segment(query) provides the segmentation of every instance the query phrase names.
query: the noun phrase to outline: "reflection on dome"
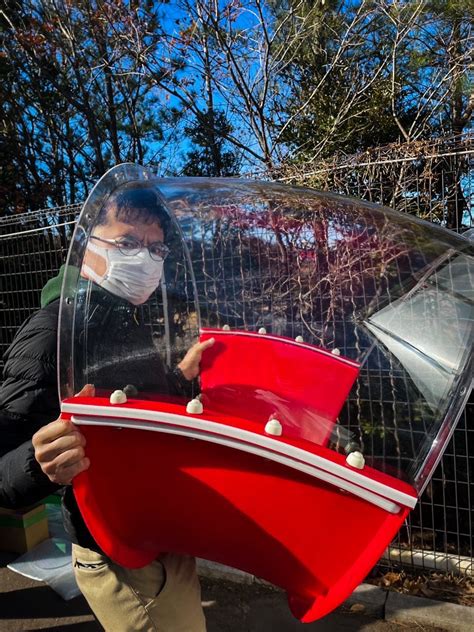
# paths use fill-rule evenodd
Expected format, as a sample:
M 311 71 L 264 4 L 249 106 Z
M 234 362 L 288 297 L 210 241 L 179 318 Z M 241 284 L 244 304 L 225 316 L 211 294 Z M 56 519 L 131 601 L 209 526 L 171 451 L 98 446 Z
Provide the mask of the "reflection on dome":
M 192 257 L 203 324 L 256 331 L 261 325 L 274 334 L 295 338 L 300 334 L 306 342 L 328 349 L 338 348 L 344 356 L 361 362 L 361 372 L 343 408 L 331 444 L 340 451 L 350 438 L 361 446 L 367 459 L 379 468 L 412 481 L 421 489 L 430 473 L 422 468 L 448 414 L 452 425 L 463 406 L 470 383 L 469 368 L 472 343 L 473 301 L 473 247 L 468 241 L 438 227 L 366 202 L 274 184 L 227 180 L 165 179 L 156 181 L 179 220 Z

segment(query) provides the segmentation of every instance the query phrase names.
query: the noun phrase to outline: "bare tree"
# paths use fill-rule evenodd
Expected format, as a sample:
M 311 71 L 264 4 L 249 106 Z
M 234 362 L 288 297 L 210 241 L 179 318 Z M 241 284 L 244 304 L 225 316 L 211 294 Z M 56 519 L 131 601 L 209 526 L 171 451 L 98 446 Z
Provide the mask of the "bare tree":
M 63 204 L 84 196 L 93 181 L 113 164 L 128 160 L 145 162 L 148 149 L 162 136 L 160 109 L 156 103 L 151 108 L 151 85 L 142 76 L 128 72 L 133 62 L 121 44 L 120 28 L 110 29 L 109 23 L 124 25 L 133 20 L 137 28 L 136 10 L 123 1 L 102 0 L 71 3 L 60 0 L 52 0 L 46 3 L 27 0 L 21 3 L 10 3 L 2 0 L 0 12 L 3 24 L 2 45 L 9 61 L 8 78 L 11 86 L 7 97 L 12 125 L 19 141 L 25 149 L 27 176 L 46 191 L 42 204 Z M 140 26 L 148 20 L 152 29 L 159 29 L 154 14 L 142 9 Z

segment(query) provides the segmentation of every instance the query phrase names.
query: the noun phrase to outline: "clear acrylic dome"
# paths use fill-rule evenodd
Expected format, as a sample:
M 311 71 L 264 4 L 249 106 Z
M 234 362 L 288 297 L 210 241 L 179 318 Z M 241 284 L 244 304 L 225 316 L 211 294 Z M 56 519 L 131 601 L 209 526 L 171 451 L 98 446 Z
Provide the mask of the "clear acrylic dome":
M 203 327 L 258 332 L 263 327 L 269 336 L 302 341 L 357 369 L 351 388 L 329 433 L 301 432 L 305 438 L 324 437 L 325 445 L 337 453 L 362 452 L 368 466 L 413 484 L 420 494 L 447 443 L 472 387 L 473 243 L 442 228 L 380 206 L 316 191 L 271 183 L 229 179 L 157 178 L 148 170 L 134 165 L 120 165 L 104 176 L 87 199 L 75 232 L 64 279 L 60 323 L 60 390 L 63 399 L 79 392 L 86 383 L 94 382 L 98 393 L 109 393 L 130 383 L 144 399 L 186 396 L 173 386 L 175 367 Z M 88 260 L 105 260 L 105 268 L 129 273 L 130 261 L 122 270 L 123 256 L 109 254 L 119 246 L 101 241 L 104 215 L 121 197 L 134 196 L 136 191 L 151 193 L 153 209 L 121 217 L 137 228 L 140 254 L 134 289 L 109 284 L 104 270 L 88 272 Z M 160 240 L 152 230 L 154 213 L 165 232 L 163 238 L 170 254 L 158 265 L 149 262 L 154 253 L 159 260 Z M 158 379 L 147 367 L 154 357 L 161 373 Z M 318 418 L 309 410 L 306 425 L 319 424 Z M 136 323 L 141 335 L 131 335 Z M 252 366 L 243 366 L 242 371 L 251 372 Z

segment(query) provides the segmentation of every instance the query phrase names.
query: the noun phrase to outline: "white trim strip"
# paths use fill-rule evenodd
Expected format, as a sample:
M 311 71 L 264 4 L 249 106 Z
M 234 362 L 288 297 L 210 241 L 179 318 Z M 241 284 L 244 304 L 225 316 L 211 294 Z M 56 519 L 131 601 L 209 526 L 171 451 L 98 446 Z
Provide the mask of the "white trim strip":
M 179 429 L 165 424 L 155 425 L 133 421 L 116 419 L 106 421 L 102 418 L 77 416 L 73 415 L 72 422 L 79 425 L 105 426 L 119 428 L 124 427 L 176 435 L 201 440 L 250 453 L 257 456 L 265 458 L 302 472 L 353 494 L 391 513 L 395 514 L 400 511 L 400 506 L 363 488 L 321 470 L 295 460 L 237 440 L 227 439 L 220 436 L 189 429 Z
M 299 347 L 305 348 L 314 352 L 323 354 L 324 355 L 340 362 L 346 363 L 355 368 L 360 368 L 360 364 L 357 362 L 345 357 L 337 356 L 331 352 L 321 348 L 304 343 L 302 343 L 283 337 L 274 336 L 270 334 L 259 334 L 256 332 L 251 332 L 236 330 L 234 331 L 230 330 L 211 329 L 201 329 L 200 334 L 213 334 L 234 335 L 258 338 L 263 338 L 273 340 L 281 343 L 285 343 Z
M 416 505 L 417 499 L 408 494 L 384 484 L 373 480 L 350 468 L 327 460 L 319 456 L 286 443 L 278 439 L 269 437 L 231 426 L 218 423 L 207 419 L 181 415 L 159 411 L 136 409 L 121 406 L 112 407 L 77 404 L 70 402 L 62 402 L 62 412 L 79 415 L 107 417 L 122 420 L 127 419 L 136 420 L 140 417 L 141 422 L 158 422 L 188 428 L 226 437 L 256 445 L 272 452 L 279 453 L 327 472 L 333 474 L 343 480 L 349 481 L 360 487 L 408 507 L 412 508 Z

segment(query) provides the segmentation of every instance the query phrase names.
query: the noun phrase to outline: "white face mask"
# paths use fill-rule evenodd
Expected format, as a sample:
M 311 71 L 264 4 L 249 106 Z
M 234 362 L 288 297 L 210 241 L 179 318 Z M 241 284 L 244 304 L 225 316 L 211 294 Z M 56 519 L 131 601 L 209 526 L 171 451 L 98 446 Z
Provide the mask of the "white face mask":
M 97 246 L 89 240 L 87 247 L 90 251 L 103 257 L 107 263 L 106 272 L 102 275 L 97 274 L 88 266 L 84 264 L 83 269 L 88 276 L 99 285 L 113 294 L 126 300 L 135 305 L 139 305 L 145 302 L 159 285 L 163 270 L 163 260 L 157 261 L 152 259 L 148 250 L 144 247 L 137 255 L 125 255 L 114 247 L 109 249 Z

